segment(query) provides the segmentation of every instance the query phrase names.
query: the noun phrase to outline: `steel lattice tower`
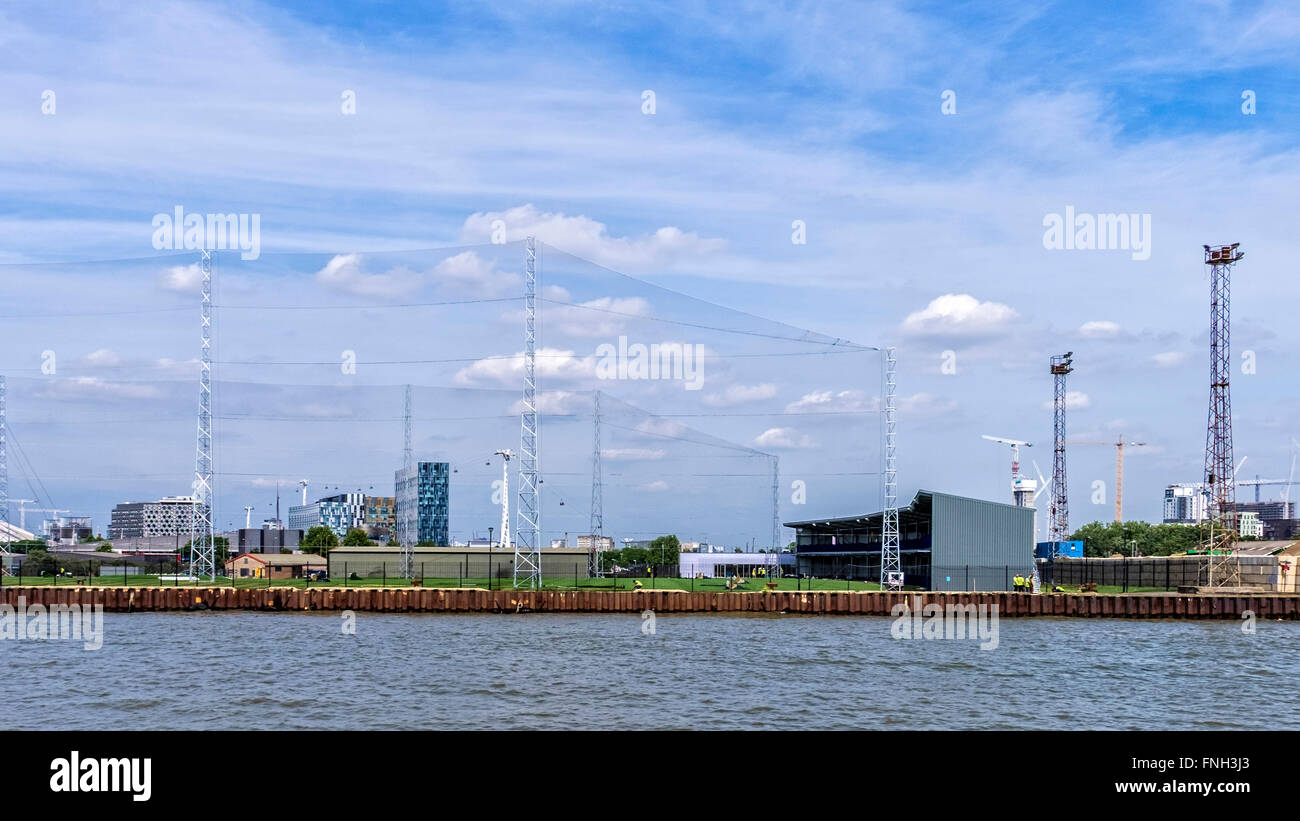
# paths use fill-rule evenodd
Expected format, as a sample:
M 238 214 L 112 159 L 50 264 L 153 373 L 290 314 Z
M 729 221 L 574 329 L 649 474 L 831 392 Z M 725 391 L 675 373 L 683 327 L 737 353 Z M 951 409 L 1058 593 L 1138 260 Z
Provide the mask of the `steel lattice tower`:
M 0 374 L 0 523 L 9 524 L 8 474 L 7 459 L 7 402 L 5 377 Z
M 403 475 L 409 481 L 414 480 L 416 485 L 416 508 L 418 517 L 418 497 L 419 479 L 418 474 L 412 477 L 411 473 L 414 463 L 412 445 L 412 386 L 407 384 L 404 393 L 404 435 L 403 458 Z M 399 524 L 398 540 L 400 547 L 400 560 L 399 572 L 402 578 L 413 579 L 414 567 L 414 542 L 411 538 L 408 515 L 403 515 Z M 408 512 L 404 509 L 404 514 Z
M 600 391 L 594 391 L 593 454 L 593 466 L 590 511 L 590 527 L 589 531 L 591 542 L 589 553 L 589 577 L 600 576 L 599 559 L 599 551 L 603 541 L 603 471 L 600 420 Z
M 194 502 L 191 506 L 190 529 L 190 575 L 200 579 L 205 575 L 210 579 L 215 579 L 215 544 L 213 479 L 212 392 L 211 380 L 212 360 L 212 252 L 206 249 L 201 252 L 200 268 L 201 278 L 201 343 L 199 403 L 197 417 L 196 469 L 194 483 Z
M 901 552 L 899 528 L 896 453 L 896 429 L 897 417 L 896 394 L 896 351 L 894 347 L 887 347 L 883 350 L 885 363 L 885 390 L 884 423 L 885 430 L 884 453 L 884 508 L 882 518 L 882 543 L 880 589 L 900 589 L 902 585 Z
M 521 416 L 520 485 L 514 568 L 514 587 L 540 588 L 541 583 L 541 561 L 540 548 L 541 538 L 539 497 L 538 420 L 536 397 L 535 351 L 536 347 L 536 243 L 534 237 L 530 236 L 525 239 L 525 323 L 524 386 Z
M 1235 243 L 1229 246 L 1204 247 L 1204 263 L 1210 266 L 1210 391 L 1204 473 L 1209 531 L 1204 546 L 1207 550 L 1206 585 L 1213 587 L 1234 587 L 1240 585 L 1239 568 L 1233 549 L 1237 534 L 1230 389 L 1230 375 L 1232 368 L 1230 340 L 1230 279 L 1232 266 L 1244 257 Z
M 1065 541 L 1069 535 L 1068 497 L 1066 469 L 1066 376 L 1072 372 L 1072 352 L 1050 357 L 1050 372 L 1054 378 L 1054 454 L 1052 480 L 1052 493 L 1049 511 L 1049 523 L 1048 540 L 1054 543 Z M 1052 556 L 1056 556 L 1057 548 L 1053 547 Z

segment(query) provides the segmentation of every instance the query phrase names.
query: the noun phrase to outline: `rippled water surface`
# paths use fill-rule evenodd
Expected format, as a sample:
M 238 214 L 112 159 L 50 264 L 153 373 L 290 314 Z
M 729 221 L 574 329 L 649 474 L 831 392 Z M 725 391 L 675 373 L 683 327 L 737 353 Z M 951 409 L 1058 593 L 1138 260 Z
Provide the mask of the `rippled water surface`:
M 640 615 L 435 615 L 357 614 L 356 635 L 343 634 L 340 615 L 263 613 L 108 614 L 102 650 L 86 652 L 79 642 L 0 641 L 10 726 L 40 728 L 269 728 L 351 729 L 572 728 L 637 729 L 666 728 L 1169 729 L 1300 728 L 1296 711 L 1278 709 L 1278 694 L 1290 692 L 1300 674 L 1300 622 L 1261 622 L 1250 636 L 1235 622 L 1121 621 L 1045 619 L 1001 620 L 998 649 L 982 652 L 977 641 L 899 641 L 890 636 L 890 618 L 734 614 L 658 615 L 655 635 L 643 635 Z M 207 706 L 194 708 L 195 693 L 203 693 Z

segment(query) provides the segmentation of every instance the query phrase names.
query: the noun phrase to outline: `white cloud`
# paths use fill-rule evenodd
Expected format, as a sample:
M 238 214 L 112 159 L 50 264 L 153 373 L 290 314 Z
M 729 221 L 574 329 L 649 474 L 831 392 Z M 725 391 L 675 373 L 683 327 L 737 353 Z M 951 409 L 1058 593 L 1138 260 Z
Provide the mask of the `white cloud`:
M 932 300 L 924 309 L 909 314 L 901 325 L 904 334 L 921 337 L 979 337 L 996 335 L 1005 331 L 1019 318 L 1019 314 L 1009 306 L 994 302 L 983 302 L 968 294 L 946 294 Z
M 522 294 L 522 275 L 497 270 L 495 262 L 481 257 L 473 251 L 466 251 L 441 261 L 433 269 L 431 277 L 435 284 L 448 291 L 486 298 L 494 298 Z
M 129 400 L 160 399 L 164 394 L 154 385 L 124 382 L 114 382 L 92 377 L 79 377 L 42 383 L 42 387 L 38 389 L 37 396 L 42 399 L 59 400 L 76 400 L 80 399 L 101 400 Z
M 766 430 L 755 439 L 755 445 L 762 448 L 793 449 L 808 449 L 816 447 L 813 441 L 806 435 L 799 433 L 796 429 L 785 427 L 779 427 Z
M 546 415 L 566 415 L 593 410 L 592 400 L 590 394 L 578 393 L 556 390 L 537 393 L 536 406 L 538 413 Z M 523 409 L 523 402 L 521 398 L 512 404 L 508 411 L 511 415 L 521 413 Z
M 801 399 L 786 406 L 786 411 L 790 413 L 839 412 L 859 412 L 874 411 L 879 405 L 878 397 L 869 397 L 865 392 L 857 390 L 845 390 L 837 392 L 828 390 L 812 392 L 804 395 Z
M 654 436 L 678 437 L 687 432 L 688 428 L 684 424 L 668 419 L 657 418 L 644 420 L 636 425 L 636 431 Z
M 493 382 L 513 387 L 522 384 L 524 365 L 524 353 L 520 352 L 511 356 L 481 359 L 462 369 L 454 376 L 457 384 L 470 385 Z M 593 356 L 577 357 L 573 351 L 550 348 L 541 348 L 536 351 L 536 372 L 539 379 L 573 381 L 594 377 L 595 369 L 595 360 Z
M 315 276 L 318 282 L 328 287 L 358 296 L 375 297 L 392 297 L 408 295 L 418 290 L 421 283 L 419 275 L 407 268 L 398 267 L 379 274 L 369 274 L 364 272 L 360 255 L 356 254 L 335 255 Z
M 176 292 L 194 294 L 198 293 L 202 277 L 202 273 L 197 263 L 183 266 L 173 266 L 167 269 L 161 276 L 158 282 L 159 286 L 166 290 Z
M 114 366 L 121 363 L 121 359 L 118 354 L 110 349 L 99 349 L 85 356 L 86 364 L 94 366 Z
M 726 248 L 726 240 L 705 238 L 672 226 L 662 227 L 652 233 L 633 237 L 618 237 L 610 235 L 605 224 L 582 215 L 568 216 L 562 213 L 542 212 L 530 203 L 499 212 L 478 212 L 467 218 L 462 226 L 461 238 L 466 244 L 490 241 L 493 231 L 492 223 L 497 220 L 504 221 L 507 241 L 520 240 L 530 235 L 563 251 L 618 269 L 670 266 L 679 260 L 688 259 L 697 263 L 699 257 L 719 252 Z
M 650 316 L 650 303 L 642 297 L 611 297 L 607 296 L 570 305 L 547 305 L 541 311 L 547 332 L 565 334 L 578 337 L 611 339 L 624 333 L 629 323 L 637 317 Z M 507 314 L 512 321 L 517 317 L 522 318 L 524 312 L 518 311 Z M 560 303 L 568 300 L 555 297 L 547 297 Z
M 1123 329 L 1117 322 L 1102 320 L 1084 322 L 1078 329 L 1078 335 L 1084 338 L 1095 339 L 1113 339 L 1118 337 Z
M 1151 358 L 1155 365 L 1162 368 L 1171 368 L 1181 366 L 1186 360 L 1188 355 L 1184 352 L 1176 351 L 1171 351 L 1154 354 Z
M 615 461 L 631 461 L 654 460 L 662 459 L 666 455 L 664 450 L 660 449 L 632 448 L 603 448 L 601 452 L 603 458 Z
M 1091 399 L 1086 393 L 1078 391 L 1067 391 L 1065 398 L 1067 410 L 1085 409 L 1091 407 Z M 1042 405 L 1043 410 L 1052 410 L 1054 406 L 1053 400 L 1047 400 Z
M 657 480 L 641 486 L 641 490 L 652 492 L 662 492 L 670 489 L 670 485 L 666 481 L 660 480 Z
M 704 400 L 705 404 L 715 407 L 726 407 L 776 397 L 777 391 L 775 384 L 766 383 L 751 386 L 741 385 L 730 385 L 723 392 L 707 395 Z
M 925 392 L 920 392 L 909 396 L 899 397 L 898 406 L 900 412 L 909 416 L 926 416 L 946 414 L 956 410 L 957 404 L 954 400 L 941 399 Z

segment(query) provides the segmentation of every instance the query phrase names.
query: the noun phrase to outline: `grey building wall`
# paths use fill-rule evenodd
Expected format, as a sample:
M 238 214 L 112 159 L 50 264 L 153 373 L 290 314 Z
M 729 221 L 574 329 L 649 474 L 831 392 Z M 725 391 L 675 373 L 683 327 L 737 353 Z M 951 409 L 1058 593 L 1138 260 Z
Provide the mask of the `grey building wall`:
M 933 492 L 931 558 L 931 589 L 938 591 L 951 590 L 1009 590 L 1008 573 L 1012 576 L 1018 571 L 1029 573 L 1033 563 L 1034 509 Z

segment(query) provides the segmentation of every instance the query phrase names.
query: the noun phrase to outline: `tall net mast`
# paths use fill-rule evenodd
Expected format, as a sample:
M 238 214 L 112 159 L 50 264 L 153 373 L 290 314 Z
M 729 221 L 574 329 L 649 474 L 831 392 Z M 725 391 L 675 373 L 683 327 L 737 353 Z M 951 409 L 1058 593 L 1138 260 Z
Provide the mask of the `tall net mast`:
M 1204 472 L 1204 484 L 1207 501 L 1208 530 L 1204 546 L 1206 553 L 1206 585 L 1213 587 L 1234 587 L 1240 584 L 1239 566 L 1233 549 L 1238 532 L 1233 455 L 1231 404 L 1229 381 L 1232 368 L 1230 340 L 1230 279 L 1232 266 L 1245 256 L 1238 249 L 1238 242 L 1228 246 L 1204 247 L 1204 263 L 1210 267 L 1210 392 Z

